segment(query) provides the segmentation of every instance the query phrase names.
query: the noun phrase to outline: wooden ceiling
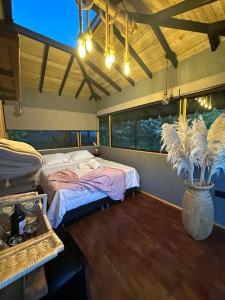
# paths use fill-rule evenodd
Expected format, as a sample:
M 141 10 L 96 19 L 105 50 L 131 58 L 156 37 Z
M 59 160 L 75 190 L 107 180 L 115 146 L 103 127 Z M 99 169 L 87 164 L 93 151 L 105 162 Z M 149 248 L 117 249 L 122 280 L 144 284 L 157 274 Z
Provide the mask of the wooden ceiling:
M 16 30 L 12 27 L 8 25 L 12 23 L 12 15 L 11 6 L 9 2 L 4 0 L 0 0 L 0 100 L 20 100 L 20 83 L 19 76 L 20 72 L 19 61 L 19 38 Z
M 97 100 L 104 96 L 109 96 L 129 85 L 135 86 L 135 82 L 147 78 L 151 79 L 155 73 L 166 67 L 166 56 L 174 67 L 181 61 L 209 47 L 215 52 L 219 44 L 220 40 L 225 34 L 225 0 L 194 0 L 183 1 L 175 0 L 163 0 L 159 1 L 147 0 L 129 0 L 123 1 L 111 0 L 110 5 L 115 9 L 115 3 L 119 5 L 121 17 L 126 9 L 129 13 L 129 18 L 134 19 L 137 25 L 137 32 L 129 37 L 131 64 L 131 73 L 129 77 L 124 76 L 122 69 L 124 52 L 124 40 L 120 33 L 120 24 L 116 22 L 114 30 L 114 39 L 116 54 L 116 63 L 109 71 L 104 64 L 105 26 L 97 16 L 92 25 L 94 32 L 94 50 L 87 58 L 81 61 L 77 56 L 76 50 L 16 25 L 14 26 L 20 35 L 21 85 L 32 87 L 41 91 L 51 91 L 59 95 L 66 94 L 78 97 L 87 97 Z M 94 8 L 98 13 L 98 6 L 104 5 L 104 0 L 94 0 Z

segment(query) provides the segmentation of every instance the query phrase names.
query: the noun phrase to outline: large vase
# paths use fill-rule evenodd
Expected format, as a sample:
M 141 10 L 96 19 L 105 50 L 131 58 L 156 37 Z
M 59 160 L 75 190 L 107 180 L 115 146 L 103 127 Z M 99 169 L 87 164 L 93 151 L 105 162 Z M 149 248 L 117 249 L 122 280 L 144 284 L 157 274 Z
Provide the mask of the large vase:
M 207 238 L 211 233 L 213 228 L 214 220 L 214 207 L 210 190 L 214 185 L 206 186 L 198 186 L 197 184 L 193 186 L 187 185 L 187 189 L 184 195 L 182 209 L 182 218 L 184 227 L 188 234 L 196 240 L 201 240 Z

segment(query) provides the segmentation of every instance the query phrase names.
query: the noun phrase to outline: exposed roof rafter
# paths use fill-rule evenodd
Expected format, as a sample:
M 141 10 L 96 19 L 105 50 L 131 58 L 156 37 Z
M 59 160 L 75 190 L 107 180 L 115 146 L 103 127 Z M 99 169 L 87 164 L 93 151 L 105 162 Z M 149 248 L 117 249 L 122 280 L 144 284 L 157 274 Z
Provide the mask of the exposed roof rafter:
M 75 95 L 76 100 L 79 96 L 83 88 L 85 83 L 86 83 L 86 79 L 84 78 L 81 83 Z
M 44 50 L 43 60 L 41 70 L 41 74 L 39 86 L 39 92 L 43 92 L 44 81 L 45 75 L 47 64 L 48 57 L 49 51 L 49 45 L 45 45 Z
M 80 59 L 76 53 L 75 56 L 75 57 L 78 63 L 80 69 L 88 86 L 91 93 L 91 95 L 89 99 L 90 101 L 93 98 L 97 101 L 101 99 L 101 97 L 96 93 L 95 92 L 89 79 L 82 63 Z
M 172 17 L 194 9 L 214 2 L 218 0 L 189 0 L 187 1 L 183 1 L 153 14 L 145 14 L 137 12 L 128 12 L 128 16 L 136 22 L 141 23 L 153 25 L 159 25 L 161 22 L 166 20 Z
M 58 94 L 60 97 L 62 93 L 67 79 L 72 66 L 74 61 L 74 55 L 71 54 L 71 56 L 66 69 L 61 85 L 59 90 Z

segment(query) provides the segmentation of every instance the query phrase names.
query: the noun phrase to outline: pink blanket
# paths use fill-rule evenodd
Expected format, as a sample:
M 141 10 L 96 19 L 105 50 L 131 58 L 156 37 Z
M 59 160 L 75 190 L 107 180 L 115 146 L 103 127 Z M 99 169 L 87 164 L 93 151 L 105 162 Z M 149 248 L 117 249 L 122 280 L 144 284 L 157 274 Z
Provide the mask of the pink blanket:
M 50 204 L 56 191 L 60 189 L 67 189 L 79 191 L 85 190 L 89 190 L 94 192 L 99 191 L 105 192 L 112 200 L 123 200 L 125 192 L 125 175 L 124 171 L 113 168 L 106 167 L 102 168 L 96 169 L 83 176 L 78 179 L 78 177 L 75 173 L 68 169 L 61 171 L 56 172 L 52 174 L 48 175 L 48 181 L 43 185 L 44 191 L 49 195 Z

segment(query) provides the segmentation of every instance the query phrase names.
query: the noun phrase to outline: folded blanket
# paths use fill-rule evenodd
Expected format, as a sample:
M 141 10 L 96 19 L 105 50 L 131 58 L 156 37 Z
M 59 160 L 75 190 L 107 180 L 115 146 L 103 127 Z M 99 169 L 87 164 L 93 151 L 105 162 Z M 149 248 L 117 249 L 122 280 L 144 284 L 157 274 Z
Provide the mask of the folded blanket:
M 10 140 L 6 139 L 0 139 L 0 179 L 6 179 L 13 178 L 21 176 L 28 174 L 35 173 L 41 166 L 43 162 L 42 155 L 34 149 L 31 145 L 24 143 Z
M 101 164 L 97 161 L 95 159 L 91 159 L 88 164 L 89 164 L 89 166 L 93 169 L 97 169 L 101 167 Z
M 70 170 L 66 170 L 59 172 L 54 173 L 48 176 L 48 181 L 42 185 L 45 193 L 47 193 L 49 197 L 49 202 L 50 204 L 56 191 L 60 189 L 67 189 L 79 191 L 85 190 L 89 190 L 94 192 L 99 191 L 105 192 L 112 200 L 123 200 L 125 192 L 125 172 L 119 169 L 111 168 L 107 167 L 103 167 L 94 170 L 78 179 L 76 174 Z

